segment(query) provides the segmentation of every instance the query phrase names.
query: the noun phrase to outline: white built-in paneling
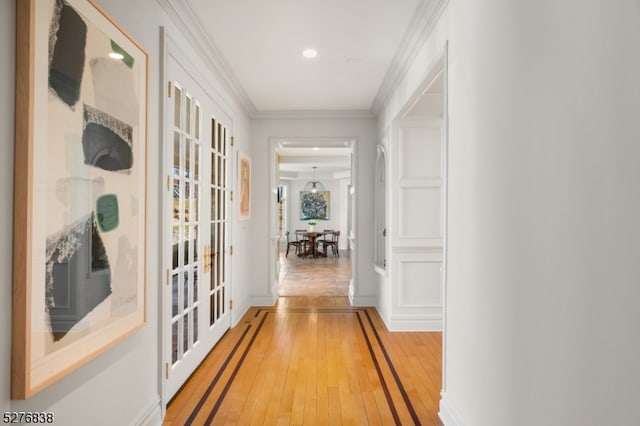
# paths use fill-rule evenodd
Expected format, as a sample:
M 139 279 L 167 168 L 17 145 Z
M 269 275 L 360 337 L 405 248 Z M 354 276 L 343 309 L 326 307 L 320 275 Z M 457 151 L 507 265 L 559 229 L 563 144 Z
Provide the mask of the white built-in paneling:
M 393 246 L 404 246 L 425 247 L 442 246 L 442 190 L 443 186 L 442 171 L 442 135 L 440 122 L 428 123 L 423 120 L 399 122 L 397 126 L 394 162 L 394 175 L 397 212 L 395 218 L 398 232 L 391 237 Z
M 438 209 L 428 206 L 436 206 L 441 204 L 441 187 L 415 186 L 410 187 L 401 187 L 399 197 L 398 210 L 399 216 L 398 239 L 404 241 L 406 245 L 441 246 L 442 226 L 441 214 Z
M 404 166 L 399 171 L 399 175 L 402 180 L 423 179 L 432 179 L 439 180 L 441 176 L 441 161 L 440 163 L 441 149 L 440 143 L 441 129 L 438 127 L 412 127 L 402 128 L 401 126 L 398 143 L 399 162 Z
M 391 307 L 387 324 L 391 330 L 442 330 L 442 313 L 443 277 L 442 272 L 443 250 L 443 138 L 441 120 L 400 120 L 394 123 L 390 160 L 391 164 L 390 189 L 392 196 L 391 227 L 388 233 L 391 243 L 390 281 Z
M 425 259 L 421 255 L 413 258 L 409 255 L 398 256 L 398 274 L 400 282 L 407 282 L 416 283 L 421 282 L 425 285 L 398 286 L 398 305 L 402 308 L 413 308 L 417 309 L 426 308 L 441 308 L 441 286 L 429 285 L 427 284 L 441 281 L 441 257 L 437 255 L 433 258 L 429 259 Z

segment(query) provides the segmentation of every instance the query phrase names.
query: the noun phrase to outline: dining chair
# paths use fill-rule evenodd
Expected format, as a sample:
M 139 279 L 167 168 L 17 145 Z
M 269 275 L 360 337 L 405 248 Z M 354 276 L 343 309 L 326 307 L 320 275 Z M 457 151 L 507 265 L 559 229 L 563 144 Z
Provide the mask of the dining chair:
M 322 242 L 324 248 L 324 252 L 328 255 L 328 249 L 331 248 L 334 257 L 339 257 L 339 247 L 338 243 L 339 241 L 340 231 L 331 231 L 326 233 Z
M 302 242 L 300 241 L 296 238 L 296 240 L 292 241 L 289 240 L 289 231 L 285 231 L 285 235 L 287 242 L 287 247 L 285 255 L 285 257 L 287 257 L 289 252 L 290 247 L 293 246 L 295 247 L 295 254 L 297 255 L 300 251 Z
M 316 238 L 316 250 L 320 251 L 321 252 L 326 253 L 326 248 L 324 244 L 327 235 L 332 233 L 336 231 L 329 229 L 324 229 L 321 234 L 321 235 Z
M 296 239 L 295 241 L 299 243 L 299 250 L 302 250 L 298 253 L 302 253 L 304 258 L 305 257 L 307 256 L 304 254 L 308 251 L 309 239 L 306 235 L 308 231 L 304 229 L 296 229 L 295 232 Z

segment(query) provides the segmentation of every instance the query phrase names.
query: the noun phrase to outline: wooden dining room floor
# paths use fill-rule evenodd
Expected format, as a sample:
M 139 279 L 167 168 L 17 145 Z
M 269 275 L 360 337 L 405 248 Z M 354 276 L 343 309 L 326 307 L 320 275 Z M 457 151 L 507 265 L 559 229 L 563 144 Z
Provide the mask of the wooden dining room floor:
M 352 307 L 345 296 L 317 295 L 280 297 L 274 307 L 251 307 L 238 324 L 227 332 L 168 405 L 164 425 L 411 425 L 442 425 L 437 415 L 441 384 L 441 333 L 417 332 L 388 332 L 374 308 Z
M 284 247 L 279 256 L 278 291 L 280 296 L 347 296 L 351 273 L 351 259 L 348 251 L 341 250 L 339 256 L 315 257 L 298 257 L 292 248 L 287 256 Z

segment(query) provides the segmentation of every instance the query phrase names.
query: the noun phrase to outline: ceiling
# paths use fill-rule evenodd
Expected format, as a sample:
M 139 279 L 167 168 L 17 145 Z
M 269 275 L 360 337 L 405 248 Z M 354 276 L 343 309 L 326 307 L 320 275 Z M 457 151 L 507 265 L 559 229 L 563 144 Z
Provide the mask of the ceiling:
M 197 44 L 220 72 L 229 87 L 251 116 L 325 114 L 374 116 L 403 76 L 414 56 L 415 48 L 425 35 L 440 2 L 434 0 L 158 0 L 170 11 L 177 14 L 185 29 L 193 35 L 192 44 Z M 341 177 L 350 170 L 351 140 L 298 140 L 278 141 L 281 176 L 285 179 L 310 179 L 315 166 L 318 178 Z M 317 57 L 308 60 L 302 56 L 302 51 L 308 48 L 317 49 Z
M 279 162 L 280 178 L 284 180 L 299 179 L 310 179 L 314 176 L 319 179 L 345 178 L 349 176 L 351 167 L 351 157 L 353 141 L 339 138 L 325 139 L 313 138 L 300 140 L 294 139 L 279 140 L 276 149 L 279 156 Z
M 246 94 L 255 111 L 370 111 L 386 77 L 391 76 L 395 62 L 401 59 L 402 47 L 410 37 L 417 17 L 425 14 L 426 6 L 435 2 L 428 0 L 183 0 L 193 18 L 197 21 L 229 73 Z M 302 56 L 302 50 L 312 47 L 318 51 L 317 58 L 307 59 Z

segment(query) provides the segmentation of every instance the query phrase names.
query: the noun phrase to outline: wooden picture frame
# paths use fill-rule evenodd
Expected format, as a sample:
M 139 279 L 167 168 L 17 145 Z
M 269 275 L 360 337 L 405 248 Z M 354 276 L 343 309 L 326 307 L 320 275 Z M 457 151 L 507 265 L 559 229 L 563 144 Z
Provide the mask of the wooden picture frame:
M 58 380 L 143 327 L 146 322 L 146 245 L 148 53 L 93 0 L 16 0 L 16 106 L 13 264 L 12 399 L 26 399 Z
M 251 208 L 251 160 L 247 155 L 241 152 L 238 152 L 238 179 L 239 209 L 239 219 L 246 220 L 250 218 Z

